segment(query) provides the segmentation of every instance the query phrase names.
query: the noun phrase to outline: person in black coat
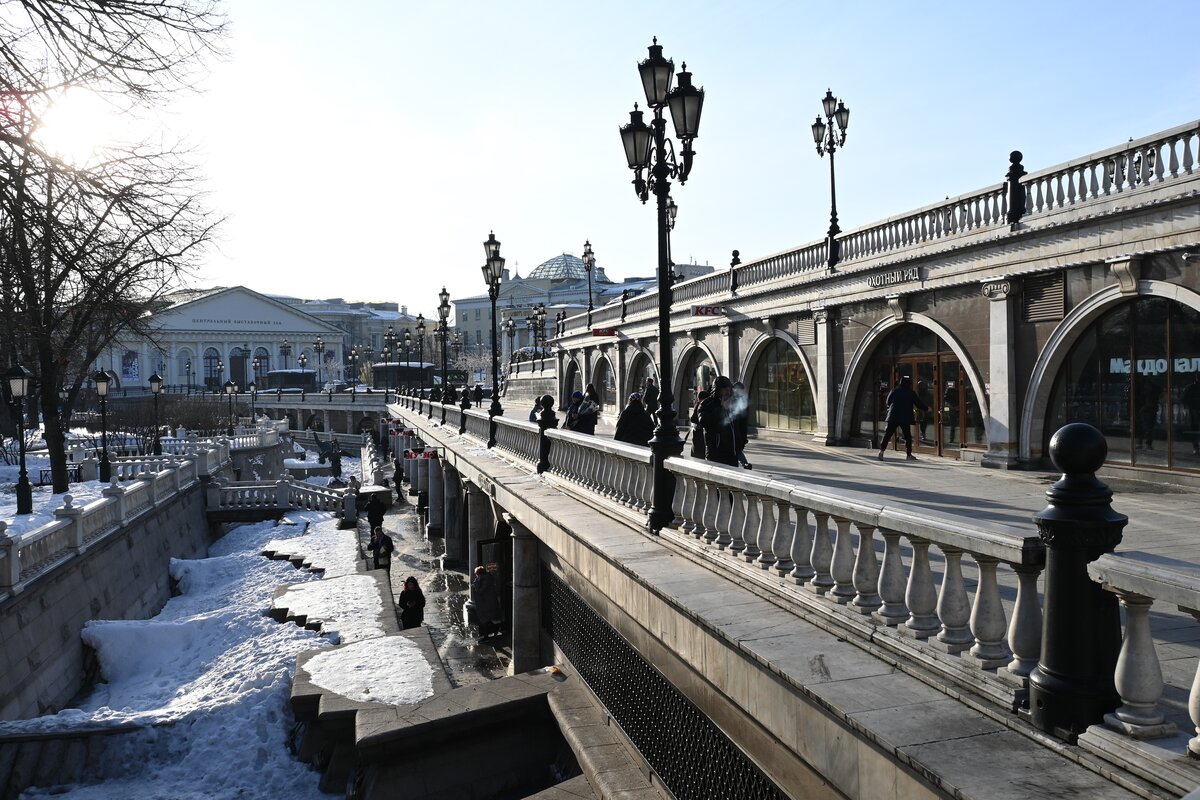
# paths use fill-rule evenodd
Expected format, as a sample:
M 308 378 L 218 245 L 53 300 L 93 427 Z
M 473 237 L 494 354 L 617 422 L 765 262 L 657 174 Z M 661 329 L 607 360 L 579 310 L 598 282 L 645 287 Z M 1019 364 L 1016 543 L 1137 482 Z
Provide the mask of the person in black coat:
M 379 492 L 373 492 L 369 500 L 366 505 L 366 510 L 369 527 L 373 530 L 376 528 L 382 528 L 386 507 L 379 496 Z
M 567 409 L 565 425 L 566 429 L 579 433 L 593 435 L 599 416 L 599 406 L 580 392 L 572 392 L 571 401 Z
M 501 613 L 501 607 L 494 577 L 482 566 L 477 566 L 474 571 L 470 586 L 470 593 L 475 615 L 478 622 L 480 637 L 485 639 L 494 635 L 499 635 L 502 620 Z
M 747 469 L 753 469 L 743 450 L 748 442 L 748 396 L 743 383 L 739 382 L 733 383 L 732 408 L 732 423 L 734 427 L 736 440 L 739 444 L 736 455 L 739 464 Z
M 897 386 L 888 395 L 886 399 L 887 412 L 885 419 L 885 433 L 877 455 L 878 460 L 883 460 L 885 451 L 893 435 L 899 430 L 905 441 L 907 460 L 916 460 L 912 452 L 912 438 L 911 427 L 915 418 L 915 408 L 927 412 L 929 407 L 912 388 L 911 376 L 903 376 Z
M 647 412 L 652 416 L 656 413 L 659 407 L 659 390 L 653 377 L 646 378 L 646 385 L 643 394 L 643 404 Z
M 473 392 L 473 401 L 476 408 L 481 407 L 483 396 L 483 389 L 480 383 L 476 383 Z
M 643 405 L 641 394 L 635 393 L 629 397 L 627 405 L 622 411 L 616 424 L 614 439 L 618 441 L 645 446 L 654 434 L 654 421 Z
M 697 393 L 697 399 L 689 419 L 692 424 L 691 430 L 692 444 L 690 453 L 692 457 L 702 459 L 706 458 L 706 451 L 704 435 L 704 431 L 700 423 L 699 413 L 702 403 L 712 394 L 709 390 L 703 389 Z
M 370 541 L 366 547 L 373 555 L 373 569 L 390 569 L 390 558 L 394 548 L 394 544 L 391 538 L 383 531 L 382 527 L 373 527 Z
M 425 606 L 425 598 L 416 578 L 410 575 L 405 580 L 403 589 L 398 598 L 397 603 L 400 609 L 402 628 L 407 629 L 417 627 L 423 623 L 423 610 Z
M 733 384 L 727 376 L 720 376 L 716 380 L 712 394 L 701 403 L 699 411 L 700 424 L 704 432 L 706 455 L 706 460 L 735 467 L 739 465 L 737 454 L 740 449 L 744 448 L 745 442 L 738 439 L 737 432 L 733 421 L 735 414 L 733 406 Z

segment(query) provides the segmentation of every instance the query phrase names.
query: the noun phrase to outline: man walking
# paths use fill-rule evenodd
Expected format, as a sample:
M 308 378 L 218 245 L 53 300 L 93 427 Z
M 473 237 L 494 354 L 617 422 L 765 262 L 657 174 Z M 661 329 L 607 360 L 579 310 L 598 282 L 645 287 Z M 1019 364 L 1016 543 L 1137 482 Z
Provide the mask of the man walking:
M 915 419 L 914 408 L 927 412 L 929 407 L 912 388 L 911 376 L 903 376 L 897 386 L 888 395 L 886 399 L 887 408 L 885 433 L 877 456 L 879 460 L 883 460 L 885 451 L 894 433 L 898 430 L 904 437 L 906 449 L 906 459 L 912 461 L 917 460 L 912 452 L 912 440 L 911 427 Z

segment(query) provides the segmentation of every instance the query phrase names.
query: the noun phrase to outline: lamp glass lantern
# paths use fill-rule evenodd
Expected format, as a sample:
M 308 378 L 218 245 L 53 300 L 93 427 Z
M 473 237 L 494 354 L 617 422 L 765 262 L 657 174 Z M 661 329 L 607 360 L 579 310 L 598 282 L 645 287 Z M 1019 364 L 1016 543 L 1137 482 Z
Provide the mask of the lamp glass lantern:
M 704 88 L 697 88 L 692 84 L 691 73 L 686 70 L 686 62 L 678 76 L 679 82 L 675 89 L 671 91 L 667 99 L 677 136 L 686 142 L 697 138 L 704 98 Z
M 670 91 L 673 74 L 673 61 L 664 57 L 662 53 L 662 46 L 658 45 L 656 37 L 648 48 L 648 57 L 638 64 L 638 68 L 648 105 L 653 108 L 660 107 L 664 104 Z
M 635 170 L 642 170 L 649 166 L 653 139 L 650 127 L 644 122 L 643 113 L 635 104 L 634 109 L 630 113 L 630 122 L 619 129 L 629 168 Z

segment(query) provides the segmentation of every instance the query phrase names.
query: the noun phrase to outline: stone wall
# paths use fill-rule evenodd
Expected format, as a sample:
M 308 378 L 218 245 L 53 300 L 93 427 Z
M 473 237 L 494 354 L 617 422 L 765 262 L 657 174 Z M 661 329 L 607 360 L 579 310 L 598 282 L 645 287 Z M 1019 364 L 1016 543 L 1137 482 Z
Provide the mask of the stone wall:
M 267 480 L 285 477 L 288 473 L 283 464 L 285 458 L 291 457 L 291 444 L 281 444 L 273 447 L 249 449 L 241 449 L 231 452 L 232 469 L 237 481 Z
M 0 720 L 26 718 L 59 711 L 71 700 L 91 677 L 87 673 L 89 660 L 79 635 L 85 622 L 94 619 L 145 619 L 157 613 L 171 595 L 168 567 L 170 558 L 203 558 L 210 540 L 201 484 L 196 484 L 122 529 L 104 536 L 42 577 L 33 580 L 21 593 L 0 602 L 0 676 Z

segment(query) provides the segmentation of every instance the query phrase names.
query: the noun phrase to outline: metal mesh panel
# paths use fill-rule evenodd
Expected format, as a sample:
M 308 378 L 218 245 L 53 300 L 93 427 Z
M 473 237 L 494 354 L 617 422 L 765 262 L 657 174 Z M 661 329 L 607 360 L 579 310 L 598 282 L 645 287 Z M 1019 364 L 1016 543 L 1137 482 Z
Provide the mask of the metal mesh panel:
M 680 800 L 785 800 L 786 795 L 767 778 L 725 734 L 635 650 L 560 578 L 543 565 L 543 620 L 549 634 L 670 791 Z

